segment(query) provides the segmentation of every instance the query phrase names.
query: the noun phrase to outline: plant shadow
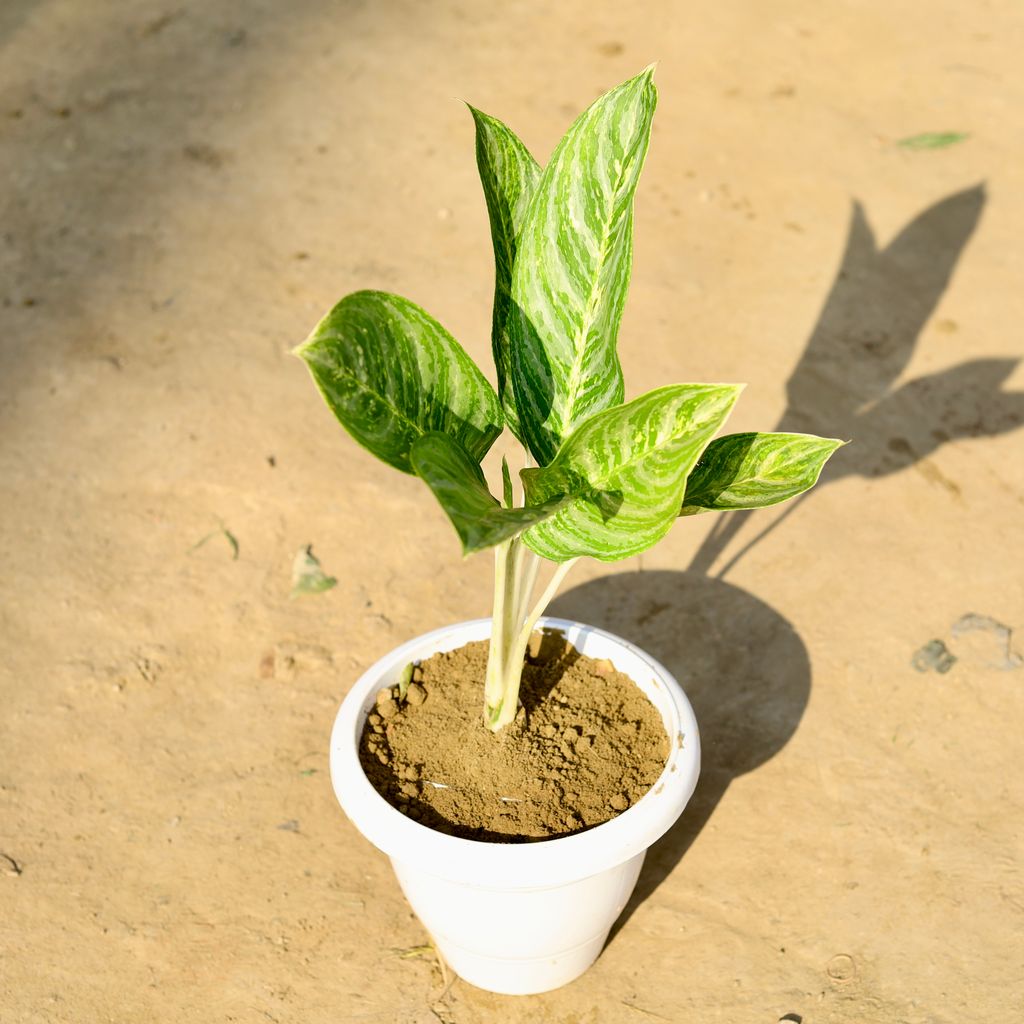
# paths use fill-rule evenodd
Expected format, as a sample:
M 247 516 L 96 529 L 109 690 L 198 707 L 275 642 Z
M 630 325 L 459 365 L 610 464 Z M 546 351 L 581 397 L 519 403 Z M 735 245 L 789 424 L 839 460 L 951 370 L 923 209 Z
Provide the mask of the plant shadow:
M 807 650 L 792 624 L 758 597 L 730 583 L 695 573 L 663 570 L 616 574 L 569 589 L 552 603 L 550 614 L 591 624 L 630 638 L 664 664 L 680 682 L 694 707 L 701 734 L 702 762 L 700 781 L 684 816 L 649 851 L 637 885 L 609 940 L 613 939 L 637 907 L 648 899 L 677 865 L 710 818 L 733 779 L 757 768 L 783 748 L 795 731 L 810 697 L 811 671 Z
M 1001 390 L 1019 360 L 994 358 L 973 359 L 905 382 L 901 379 L 981 217 L 987 198 L 983 183 L 945 197 L 910 220 L 888 245 L 880 247 L 861 203 L 854 202 L 841 265 L 805 349 L 787 382 L 787 404 L 774 430 L 822 434 L 854 441 L 827 465 L 819 486 L 853 475 L 872 478 L 889 475 L 916 465 L 951 495 L 959 495 L 958 485 L 925 460 L 950 440 L 994 436 L 1024 424 L 1024 393 Z M 749 511 L 720 515 L 688 567 L 707 574 L 749 518 Z M 721 576 L 803 502 L 799 498 L 725 564 Z M 934 328 L 953 342 L 960 325 L 946 319 Z

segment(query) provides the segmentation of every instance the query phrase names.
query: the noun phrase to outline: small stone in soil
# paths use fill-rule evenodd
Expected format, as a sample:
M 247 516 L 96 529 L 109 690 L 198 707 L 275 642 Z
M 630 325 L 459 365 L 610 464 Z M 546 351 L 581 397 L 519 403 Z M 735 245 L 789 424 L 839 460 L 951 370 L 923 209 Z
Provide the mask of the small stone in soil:
M 629 801 L 624 794 L 617 794 L 610 799 L 610 806 L 615 810 L 621 812 L 626 810 L 629 806 Z
M 406 696 L 406 700 L 413 705 L 422 705 L 427 698 L 427 691 L 419 684 L 414 682 L 409 685 Z
M 391 697 L 385 701 L 377 705 L 380 716 L 385 719 L 395 716 L 399 711 L 399 703 Z
M 391 688 L 383 688 L 376 693 L 375 702 L 379 708 L 379 706 L 393 699 L 393 694 Z

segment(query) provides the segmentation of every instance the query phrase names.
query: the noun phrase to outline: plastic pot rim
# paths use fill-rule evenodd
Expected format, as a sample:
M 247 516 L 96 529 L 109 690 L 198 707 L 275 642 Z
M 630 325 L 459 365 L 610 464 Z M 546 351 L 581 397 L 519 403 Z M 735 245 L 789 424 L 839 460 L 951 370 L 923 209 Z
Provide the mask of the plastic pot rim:
M 330 742 L 330 772 L 335 795 L 351 822 L 372 844 L 393 859 L 413 864 L 420 871 L 480 888 L 509 890 L 553 887 L 607 870 L 646 850 L 675 823 L 696 786 L 700 761 L 699 733 L 693 710 L 680 685 L 664 666 L 636 645 L 607 631 L 565 619 L 543 617 L 536 628 L 558 630 L 591 657 L 608 657 L 644 691 L 661 715 L 671 744 L 668 760 L 658 780 L 639 801 L 609 821 L 580 833 L 528 843 L 499 843 L 456 838 L 420 824 L 391 806 L 370 784 L 359 763 L 358 746 L 365 719 L 373 707 L 378 690 L 395 683 L 401 670 L 410 663 L 490 636 L 491 618 L 477 619 L 442 627 L 399 645 L 367 669 L 346 695 L 335 719 Z

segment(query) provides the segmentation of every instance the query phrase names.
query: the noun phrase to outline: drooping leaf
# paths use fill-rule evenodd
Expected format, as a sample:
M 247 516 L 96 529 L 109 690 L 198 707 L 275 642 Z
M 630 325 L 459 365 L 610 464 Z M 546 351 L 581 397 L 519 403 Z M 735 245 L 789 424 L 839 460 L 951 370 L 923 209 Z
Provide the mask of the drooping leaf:
M 510 344 L 511 284 L 519 237 L 527 208 L 540 173 L 540 167 L 524 145 L 507 126 L 500 121 L 470 106 L 476 129 L 476 158 L 489 216 L 495 263 L 495 287 L 492 318 L 492 349 L 497 373 L 498 391 L 508 425 L 517 438 L 522 438 L 509 376 L 510 360 Z
M 779 503 L 806 491 L 815 484 L 826 461 L 845 442 L 805 434 L 752 432 L 729 435 L 712 441 L 700 458 L 687 480 L 681 515 L 690 515 L 709 510 L 735 510 L 760 508 Z
M 968 133 L 952 131 L 954 132 L 926 132 L 900 139 L 896 144 L 902 148 L 920 150 L 944 148 L 966 140 L 970 137 Z
M 382 460 L 407 473 L 414 473 L 409 454 L 414 441 L 429 431 L 441 431 L 452 437 L 478 462 L 501 431 L 502 416 L 496 393 L 469 356 L 441 325 L 413 302 L 393 294 L 362 290 L 346 297 L 317 325 L 309 339 L 293 351 L 305 361 L 321 394 L 340 422 L 357 441 Z
M 336 578 L 328 575 L 324 572 L 319 561 L 313 554 L 311 544 L 299 550 L 293 562 L 292 573 L 292 585 L 291 596 L 320 593 L 333 588 L 338 582 Z
M 620 404 L 624 394 L 622 373 L 615 346 L 630 279 L 632 252 L 633 198 L 648 145 L 656 98 L 651 68 L 597 100 L 570 128 L 542 173 L 525 218 L 512 277 L 511 357 L 510 372 L 523 438 L 541 467 L 548 463 L 575 426 L 598 411 Z
M 527 508 L 505 508 L 491 495 L 479 466 L 447 434 L 429 433 L 418 439 L 413 445 L 411 455 L 416 472 L 429 486 L 454 526 L 461 541 L 465 555 L 503 542 L 550 516 L 564 503 L 560 496 Z
M 521 471 L 528 505 L 540 504 L 562 494 L 573 499 L 552 517 L 524 533 L 525 543 L 538 555 L 559 562 L 584 555 L 610 562 L 642 552 L 663 537 L 678 514 L 688 475 L 700 455 L 728 415 L 743 385 L 680 384 L 659 388 L 628 403 L 598 413 L 577 427 L 548 466 Z

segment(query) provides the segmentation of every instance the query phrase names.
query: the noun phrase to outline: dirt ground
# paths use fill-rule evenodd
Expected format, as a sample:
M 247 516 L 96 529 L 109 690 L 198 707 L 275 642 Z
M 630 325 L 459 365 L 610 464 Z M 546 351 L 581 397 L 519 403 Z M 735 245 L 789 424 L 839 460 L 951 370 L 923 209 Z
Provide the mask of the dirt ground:
M 5 0 L 0 6 L 0 922 L 0 1022 L 133 1022 L 731 1024 L 1010 1024 L 1024 1015 L 1021 736 L 1024 672 L 990 619 L 1024 633 L 1021 326 L 1024 219 L 1024 17 L 1017 2 L 556 3 L 99 0 Z M 488 614 L 491 564 L 486 554 L 461 562 L 453 531 L 422 484 L 377 462 L 343 436 L 289 350 L 343 293 L 368 286 L 401 292 L 425 306 L 487 367 L 492 263 L 465 99 L 510 123 L 542 161 L 584 105 L 655 59 L 661 100 L 637 206 L 634 282 L 619 343 L 629 396 L 673 380 L 748 381 L 731 429 L 794 427 L 852 439 L 807 501 L 711 530 L 710 516 L 685 521 L 641 560 L 578 566 L 552 611 L 607 627 L 644 645 L 685 682 L 703 727 L 705 773 L 684 819 L 652 852 L 622 924 L 593 970 L 562 991 L 514 1000 L 445 982 L 383 859 L 344 819 L 329 788 L 326 741 L 338 702 L 361 671 L 395 644 L 438 625 Z M 339 584 L 325 594 L 289 598 L 292 559 L 308 543 Z M 958 660 L 941 673 L 913 655 L 940 639 Z M 925 131 L 969 134 L 942 149 L 898 144 Z

